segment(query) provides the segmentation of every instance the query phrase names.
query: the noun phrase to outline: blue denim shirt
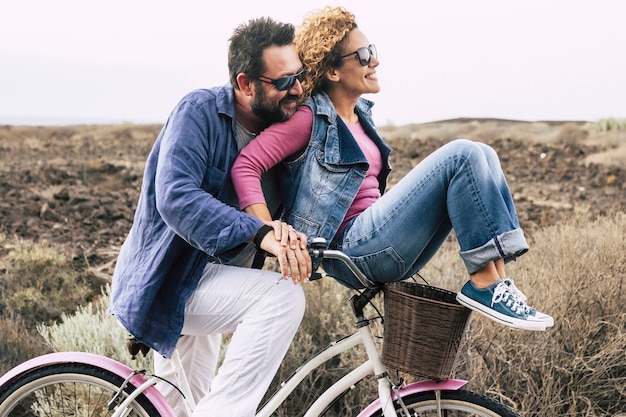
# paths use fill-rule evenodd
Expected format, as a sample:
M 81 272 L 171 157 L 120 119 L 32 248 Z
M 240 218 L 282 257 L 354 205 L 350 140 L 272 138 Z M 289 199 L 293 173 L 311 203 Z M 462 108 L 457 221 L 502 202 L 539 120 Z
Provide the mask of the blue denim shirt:
M 119 255 L 113 277 L 110 312 L 138 339 L 166 357 L 171 356 L 183 327 L 185 303 L 197 285 L 207 262 L 228 260 L 244 247 L 246 242 L 262 225 L 261 221 L 226 204 L 234 192 L 230 177 L 230 168 L 238 153 L 235 137 L 235 105 L 233 88 L 228 84 L 207 90 L 196 90 L 184 97 L 173 110 L 158 137 L 147 160 L 141 191 L 132 227 Z
M 312 109 L 314 117 L 312 133 L 307 149 L 298 159 L 285 163 L 289 173 L 289 183 L 285 187 L 287 195 L 284 200 L 284 219 L 298 230 L 306 234 L 309 241 L 315 237 L 323 237 L 330 243 L 335 237 L 366 175 L 369 165 L 363 153 L 347 127 L 337 115 L 332 103 L 326 93 L 317 93 L 304 103 Z M 371 115 L 372 102 L 361 97 L 356 108 L 356 112 L 365 131 L 379 148 L 383 161 L 381 172 L 378 177 L 381 194 L 384 192 L 391 167 L 389 160 L 391 149 L 377 133 Z

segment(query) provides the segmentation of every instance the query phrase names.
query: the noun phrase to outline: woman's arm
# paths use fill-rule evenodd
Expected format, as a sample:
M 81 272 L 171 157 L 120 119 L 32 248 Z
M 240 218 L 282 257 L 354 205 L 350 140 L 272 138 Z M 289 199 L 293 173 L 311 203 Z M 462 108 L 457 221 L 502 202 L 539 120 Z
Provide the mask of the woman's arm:
M 244 208 L 245 212 L 252 215 L 257 218 L 266 223 L 273 220 L 270 212 L 267 205 L 264 203 L 254 203 Z
M 272 221 L 271 216 L 267 207 L 261 186 L 261 175 L 270 169 L 281 161 L 295 154 L 302 152 L 307 145 L 312 131 L 313 117 L 311 109 L 306 106 L 301 106 L 298 110 L 288 121 L 271 125 L 261 133 L 246 146 L 242 150 L 232 168 L 231 175 L 240 203 L 240 208 L 264 221 Z

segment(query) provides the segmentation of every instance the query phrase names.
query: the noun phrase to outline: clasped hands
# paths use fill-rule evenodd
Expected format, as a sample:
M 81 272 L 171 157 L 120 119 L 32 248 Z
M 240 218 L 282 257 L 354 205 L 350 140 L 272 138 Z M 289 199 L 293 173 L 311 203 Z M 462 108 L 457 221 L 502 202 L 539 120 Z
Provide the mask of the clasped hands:
M 283 279 L 290 279 L 296 284 L 303 284 L 307 282 L 312 273 L 312 264 L 310 255 L 307 246 L 307 239 L 305 234 L 297 231 L 290 225 L 284 222 L 277 220 L 265 223 L 273 228 L 273 232 L 268 233 L 261 242 L 260 247 L 267 252 L 274 255 L 278 260 L 280 268 L 280 273 Z

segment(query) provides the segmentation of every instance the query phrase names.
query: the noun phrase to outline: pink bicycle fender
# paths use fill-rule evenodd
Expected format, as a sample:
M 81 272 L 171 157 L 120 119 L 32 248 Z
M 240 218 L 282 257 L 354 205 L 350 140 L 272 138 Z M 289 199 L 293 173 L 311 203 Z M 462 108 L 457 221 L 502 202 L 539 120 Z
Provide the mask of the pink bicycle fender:
M 0 387 L 7 383 L 16 377 L 28 371 L 33 370 L 48 365 L 60 363 L 77 363 L 91 365 L 99 367 L 108 370 L 125 379 L 134 371 L 131 368 L 117 361 L 103 356 L 90 353 L 80 352 L 57 352 L 36 357 L 25 362 L 13 368 L 0 378 Z M 143 393 L 155 407 L 162 417 L 176 417 L 171 408 L 162 395 L 154 386 L 149 386 Z M 140 386 L 146 380 L 142 374 L 136 374 L 128 381 L 136 387 Z
M 451 379 L 439 382 L 432 380 L 425 380 L 412 383 L 398 390 L 400 397 L 422 392 L 437 390 L 457 390 L 466 384 L 469 381 L 454 379 Z M 377 399 L 365 408 L 357 417 L 368 417 L 381 408 L 380 403 L 380 399 Z M 395 401 L 398 397 L 394 392 L 392 396 Z

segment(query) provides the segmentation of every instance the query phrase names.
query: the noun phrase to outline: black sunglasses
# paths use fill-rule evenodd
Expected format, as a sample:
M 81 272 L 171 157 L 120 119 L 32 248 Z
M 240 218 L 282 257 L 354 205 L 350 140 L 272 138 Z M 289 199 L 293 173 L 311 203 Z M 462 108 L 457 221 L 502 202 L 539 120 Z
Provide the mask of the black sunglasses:
M 296 74 L 283 77 L 277 79 L 273 79 L 268 77 L 262 76 L 257 77 L 260 81 L 268 83 L 273 84 L 277 90 L 281 91 L 285 91 L 291 89 L 297 80 L 303 82 L 306 70 L 303 66 Z
M 359 62 L 361 66 L 367 66 L 370 64 L 372 56 L 373 57 L 378 59 L 376 46 L 372 44 L 367 47 L 360 48 L 355 51 L 345 55 L 341 56 L 340 59 L 345 59 L 343 58 L 349 57 L 356 54 L 358 58 Z

